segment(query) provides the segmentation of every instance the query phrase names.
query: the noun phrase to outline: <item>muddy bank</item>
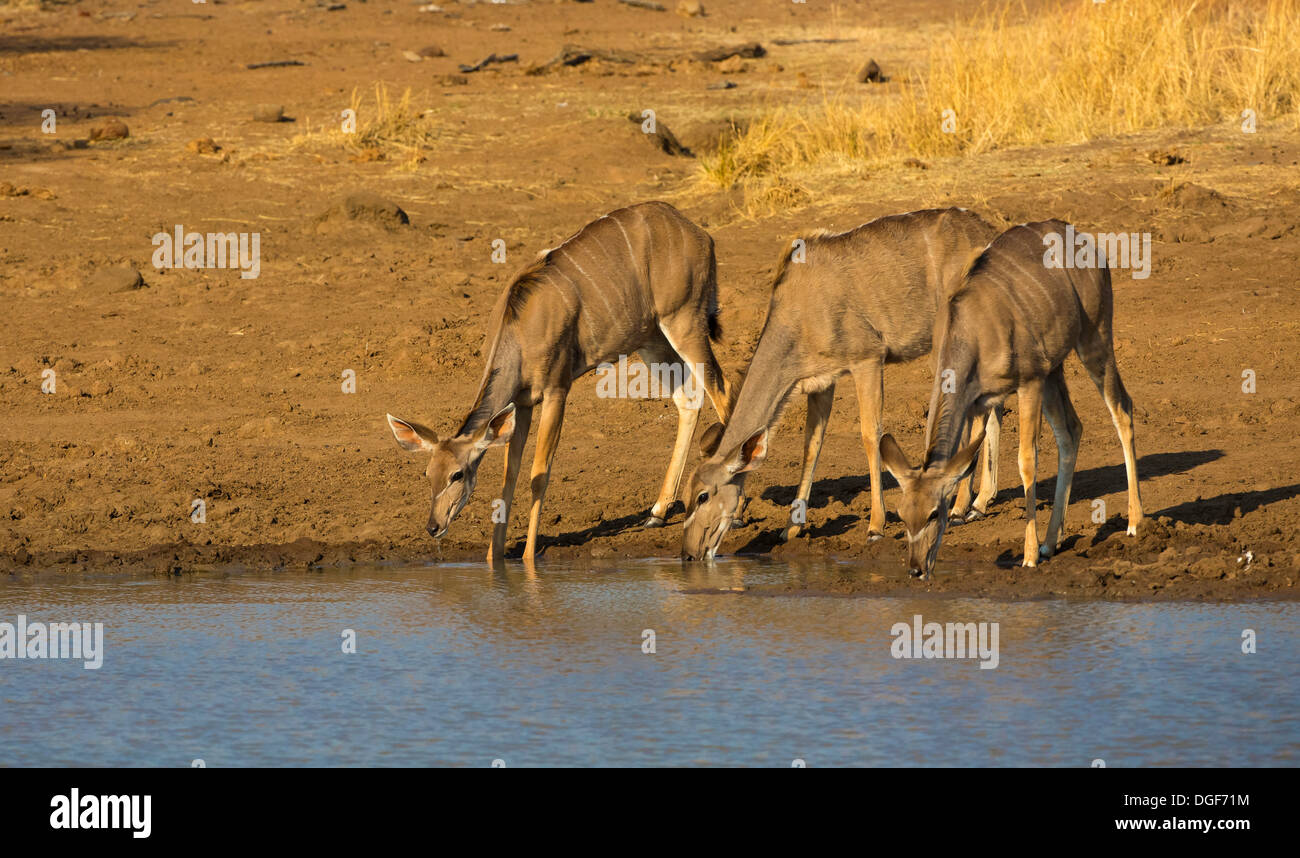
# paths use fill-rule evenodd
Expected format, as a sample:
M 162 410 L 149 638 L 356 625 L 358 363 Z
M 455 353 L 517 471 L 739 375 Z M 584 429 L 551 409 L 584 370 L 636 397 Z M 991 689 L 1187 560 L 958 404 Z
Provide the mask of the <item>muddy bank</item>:
M 723 552 L 854 562 L 804 592 L 968 594 L 1015 598 L 1198 599 L 1295 598 L 1300 549 L 1300 379 L 1293 356 L 1300 350 L 1300 145 L 1284 126 L 1243 137 L 1237 124 L 992 154 L 898 169 L 828 175 L 779 198 L 756 200 L 699 183 L 699 162 L 766 97 L 796 106 L 842 85 L 856 98 L 887 98 L 893 83 L 857 84 L 868 50 L 896 81 L 925 59 L 929 37 L 952 16 L 950 2 L 873 4 L 853 27 L 819 4 L 777 9 L 717 0 L 702 19 L 640 14 L 615 4 L 466 4 L 440 15 L 398 2 L 371 2 L 324 15 L 278 0 L 223 12 L 221 27 L 184 17 L 95 19 L 78 13 L 113 13 L 110 3 L 87 1 L 3 18 L 5 104 L 0 109 L 0 298 L 6 314 L 0 366 L 0 574 L 86 570 L 179 575 L 195 569 L 278 569 L 374 562 L 482 561 L 502 462 L 493 450 L 479 473 L 478 492 L 439 545 L 424 534 L 430 496 L 421 458 L 399 451 L 383 420 L 387 412 L 451 432 L 474 401 L 491 307 L 517 268 L 604 212 L 641 200 L 666 199 L 716 238 L 724 370 L 734 379 L 745 365 L 764 319 L 772 262 L 792 238 L 815 228 L 846 229 L 881 215 L 941 205 L 966 205 L 1001 225 L 1058 216 L 1089 230 L 1151 233 L 1150 278 L 1115 277 L 1117 361 L 1135 404 L 1146 530 L 1136 541 L 1123 537 L 1124 481 L 1119 445 L 1099 396 L 1071 358 L 1066 373 L 1084 430 L 1062 554 L 1034 570 L 1015 568 L 1023 526 L 1013 415 L 1004 431 L 1001 492 L 992 516 L 950 532 L 933 583 L 905 580 L 897 521 L 879 544 L 865 542 L 868 489 L 852 385 L 840 385 L 810 505 L 811 536 L 786 546 L 777 542 L 798 480 L 804 404 L 794 402 L 774 430 L 772 454 L 749 481 L 749 521 L 727 536 Z M 572 391 L 543 518 L 545 560 L 678 556 L 681 514 L 664 530 L 635 531 L 660 485 L 677 422 L 668 401 L 599 399 L 589 378 Z M 334 141 L 321 129 L 379 81 L 434 117 L 429 146 L 409 161 Z M 255 280 L 234 269 L 155 268 L 151 236 L 179 225 L 190 231 L 257 231 L 262 260 Z M 921 361 L 886 370 L 884 425 L 912 456 L 918 455 L 932 369 Z M 766 53 L 728 63 L 592 61 L 529 75 L 569 43 L 673 57 L 758 40 Z M 655 148 L 626 116 L 651 108 L 695 158 Z M 1039 498 L 1052 497 L 1053 443 L 1047 432 L 1040 447 Z M 517 557 L 529 510 L 526 487 L 515 501 L 509 545 Z M 514 52 L 521 58 L 456 77 L 459 65 Z M 114 116 L 129 127 L 129 137 L 89 139 Z M 55 105 L 58 133 L 41 132 L 41 108 Z M 251 119 L 263 104 L 283 107 L 279 123 Z M 258 62 L 301 58 L 302 65 L 247 68 Z

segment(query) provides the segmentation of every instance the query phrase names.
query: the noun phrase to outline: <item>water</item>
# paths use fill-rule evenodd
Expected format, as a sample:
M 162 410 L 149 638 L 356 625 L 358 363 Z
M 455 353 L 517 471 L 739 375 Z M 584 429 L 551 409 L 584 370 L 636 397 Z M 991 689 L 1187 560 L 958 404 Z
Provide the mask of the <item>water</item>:
M 830 575 L 831 561 L 799 565 L 728 558 L 711 571 L 684 571 L 677 562 L 635 561 L 581 568 L 546 563 L 538 574 L 465 565 L 161 578 L 46 577 L 0 582 L 0 621 L 104 622 L 106 655 L 98 671 L 71 660 L 0 660 L 0 765 L 185 766 L 200 758 L 209 766 L 462 765 L 716 765 L 807 766 L 954 765 L 1108 766 L 1295 765 L 1300 761 L 1300 604 L 1286 603 L 1133 605 L 1085 602 L 743 596 L 726 589 Z M 975 660 L 897 660 L 890 655 L 891 627 L 920 613 L 926 621 L 999 622 L 999 667 L 981 670 Z M 1242 629 L 1258 633 L 1258 654 L 1241 653 Z M 356 631 L 357 653 L 343 653 L 343 629 Z M 655 630 L 655 654 L 641 652 L 646 628 Z

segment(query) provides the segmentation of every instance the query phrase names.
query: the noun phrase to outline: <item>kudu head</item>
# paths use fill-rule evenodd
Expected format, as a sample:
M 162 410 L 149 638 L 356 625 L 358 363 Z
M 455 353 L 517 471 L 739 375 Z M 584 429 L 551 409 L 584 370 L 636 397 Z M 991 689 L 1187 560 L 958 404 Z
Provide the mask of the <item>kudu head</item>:
M 744 488 L 745 475 L 763 462 L 768 450 L 768 429 L 761 429 L 725 455 L 717 455 L 723 429 L 722 424 L 715 424 L 701 436 L 700 447 L 706 458 L 697 468 L 688 481 L 684 495 L 686 518 L 684 523 L 682 557 L 686 560 L 712 560 L 732 522 L 740 517 L 745 505 Z
M 474 489 L 478 468 L 486 449 L 508 443 L 515 428 L 515 407 L 513 402 L 500 411 L 478 430 L 440 441 L 435 432 L 422 425 L 387 415 L 387 421 L 399 445 L 410 452 L 425 451 L 432 454 L 426 472 L 432 488 L 432 506 L 426 530 L 435 538 L 442 537 L 451 522 L 467 503 Z
M 981 428 L 971 443 L 947 460 L 935 459 L 932 450 L 922 467 L 912 467 L 893 436 L 886 433 L 880 440 L 879 448 L 882 463 L 898 482 L 903 492 L 898 504 L 898 513 L 903 523 L 908 544 L 907 566 L 914 577 L 929 577 L 934 568 L 939 547 L 948 522 L 949 511 L 958 483 L 972 473 L 985 431 Z

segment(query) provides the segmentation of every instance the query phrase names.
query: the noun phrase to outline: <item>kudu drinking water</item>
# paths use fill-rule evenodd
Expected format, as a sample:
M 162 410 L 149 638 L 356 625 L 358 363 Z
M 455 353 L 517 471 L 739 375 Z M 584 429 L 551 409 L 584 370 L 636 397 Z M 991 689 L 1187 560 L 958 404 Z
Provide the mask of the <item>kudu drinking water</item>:
M 439 538 L 470 498 L 482 457 L 489 447 L 507 445 L 501 502 L 494 511 L 489 563 L 503 559 L 509 512 L 534 407 L 540 405 L 540 425 L 531 475 L 532 502 L 524 560 L 531 563 L 535 559 L 542 506 L 565 409 L 566 396 L 574 380 L 603 363 L 637 353 L 649 364 L 681 364 L 683 372 L 670 374 L 673 400 L 680 412 L 677 437 L 663 485 L 646 525 L 660 525 L 674 501 L 701 403 L 688 387 L 702 384 L 724 424 L 729 418 L 731 393 L 709 343 L 718 337 L 715 254 L 712 238 L 667 203 L 651 202 L 619 209 L 592 222 L 556 248 L 544 252 L 509 284 L 494 308 L 485 345 L 486 365 L 478 395 L 466 419 L 451 437 L 441 440 L 429 428 L 388 415 L 388 423 L 403 449 L 432 453 L 426 472 L 432 487 L 433 500 L 427 530 Z
M 1103 252 L 1096 267 L 1083 268 L 1048 267 L 1044 248 L 1052 235 L 1064 235 L 1067 224 L 1058 220 L 1017 226 L 1002 234 L 970 263 L 964 276 L 941 310 L 936 329 L 936 374 L 926 431 L 927 452 L 920 466 L 913 468 L 890 434 L 880 439 L 883 462 L 903 488 L 898 510 L 908 538 L 908 564 L 914 575 L 930 575 L 947 522 L 947 505 L 955 484 L 972 465 L 979 439 L 962 447 L 965 428 L 1016 392 L 1019 412 L 1019 467 L 1027 499 L 1023 565 L 1032 566 L 1056 550 L 1068 502 L 1082 426 L 1070 402 L 1062 364 L 1073 349 L 1102 395 L 1123 446 L 1128 486 L 1128 534 L 1135 535 L 1142 516 L 1133 434 L 1132 403 L 1117 371 L 1112 338 L 1113 299 L 1110 275 Z M 1035 492 L 1038 437 L 1044 413 L 1055 436 L 1059 454 L 1055 498 L 1045 540 L 1038 542 Z
M 949 208 L 887 216 L 839 234 L 818 233 L 805 240 L 801 262 L 797 251 L 784 255 L 775 278 L 767 317 L 730 421 L 710 428 L 700 440 L 706 456 L 688 482 L 683 558 L 712 558 L 742 506 L 744 478 L 767 454 L 769 428 L 792 393 L 806 393 L 808 405 L 802 472 L 795 508 L 806 507 L 834 396 L 835 379 L 848 371 L 854 375 L 871 482 L 870 536 L 880 538 L 885 521 L 879 452 L 884 364 L 911 361 L 930 352 L 935 314 L 947 290 L 956 284 L 965 264 L 997 234 L 997 229 L 965 209 Z M 996 489 L 998 415 L 990 414 L 985 474 L 974 508 L 983 514 Z M 793 516 L 787 539 L 801 531 L 799 519 Z

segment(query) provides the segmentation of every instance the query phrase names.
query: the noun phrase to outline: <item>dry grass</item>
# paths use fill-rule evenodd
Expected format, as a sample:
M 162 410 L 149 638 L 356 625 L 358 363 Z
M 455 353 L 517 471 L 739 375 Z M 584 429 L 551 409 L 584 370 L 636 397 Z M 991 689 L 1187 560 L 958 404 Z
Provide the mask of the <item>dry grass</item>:
M 1281 119 L 1300 127 L 1300 0 L 1080 0 L 1060 10 L 1029 17 L 1022 12 L 1013 19 L 1008 7 L 956 25 L 934 45 L 920 74 L 893 87 L 887 95 L 863 97 L 863 88 L 834 95 L 809 108 L 779 107 L 761 112 L 745 131 L 702 162 L 706 183 L 724 187 L 744 186 L 759 196 L 775 181 L 788 182 L 813 169 L 858 169 L 899 163 L 902 159 L 973 155 L 1006 146 L 1080 142 L 1154 128 L 1203 126 L 1227 121 L 1241 123 L 1244 110 L 1253 110 L 1259 123 Z M 945 110 L 954 119 L 945 131 Z
M 409 87 L 398 100 L 391 97 L 386 84 L 376 83 L 373 101 L 366 101 L 356 89 L 352 94 L 349 106 L 355 117 L 355 129 L 347 131 L 342 116 L 295 138 L 292 145 L 301 148 L 314 148 L 322 145 L 342 147 L 356 161 L 396 161 L 404 168 L 413 169 L 425 160 L 424 152 L 433 147 L 439 137 L 439 128 L 433 117 L 434 110 L 414 107 Z

